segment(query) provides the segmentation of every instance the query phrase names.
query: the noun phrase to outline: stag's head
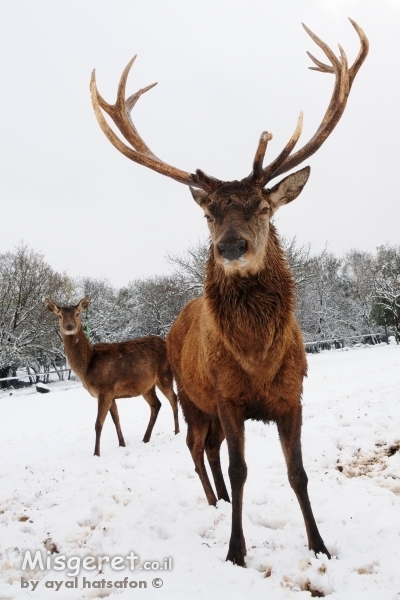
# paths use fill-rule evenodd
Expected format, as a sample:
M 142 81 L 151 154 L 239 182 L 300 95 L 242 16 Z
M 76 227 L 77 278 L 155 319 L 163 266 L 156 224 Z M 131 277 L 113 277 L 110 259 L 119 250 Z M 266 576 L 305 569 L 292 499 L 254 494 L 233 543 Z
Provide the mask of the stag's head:
M 84 298 L 79 301 L 77 305 L 63 307 L 59 306 L 49 298 L 44 298 L 43 301 L 47 308 L 58 317 L 61 333 L 66 336 L 77 334 L 81 327 L 81 321 L 80 316 L 81 312 L 87 308 L 90 303 L 90 298 L 88 294 Z
M 344 112 L 352 83 L 368 52 L 368 40 L 360 27 L 350 19 L 359 37 L 361 45 L 358 55 L 352 66 L 348 67 L 347 56 L 339 45 L 340 57 L 336 56 L 330 48 L 304 25 L 306 31 L 317 45 L 322 49 L 331 64 L 323 63 L 308 53 L 315 65 L 311 69 L 335 75 L 334 90 L 329 104 L 321 123 L 313 137 L 299 151 L 292 153 L 302 131 L 302 112 L 292 136 L 278 157 L 267 166 L 263 167 L 265 152 L 272 135 L 266 132 L 261 135 L 250 175 L 239 181 L 225 182 L 209 176 L 200 170 L 190 173 L 178 169 L 157 158 L 139 135 L 131 119 L 131 110 L 141 95 L 157 84 L 153 84 L 125 99 L 126 82 L 131 67 L 136 57 L 132 59 L 123 72 L 120 80 L 116 102 L 112 106 L 102 98 L 97 89 L 94 70 L 91 81 L 91 91 L 94 110 L 101 128 L 110 141 L 119 151 L 132 160 L 189 186 L 195 200 L 203 210 L 207 220 L 212 241 L 215 261 L 228 273 L 236 272 L 249 273 L 257 271 L 265 254 L 271 217 L 279 207 L 292 201 L 298 196 L 308 179 L 311 168 L 306 167 L 288 176 L 271 187 L 266 187 L 272 180 L 299 165 L 316 152 L 333 130 Z M 130 146 L 119 139 L 104 117 L 102 109 L 109 115 Z
M 310 167 L 306 167 L 301 170 L 288 176 L 270 189 L 258 185 L 251 181 L 242 181 L 221 183 L 214 191 L 209 192 L 196 188 L 190 188 L 194 199 L 203 210 L 208 226 L 212 243 L 215 262 L 223 267 L 226 273 L 256 273 L 263 264 L 267 245 L 270 220 L 279 207 L 292 201 L 298 196 L 308 179 L 310 171 Z

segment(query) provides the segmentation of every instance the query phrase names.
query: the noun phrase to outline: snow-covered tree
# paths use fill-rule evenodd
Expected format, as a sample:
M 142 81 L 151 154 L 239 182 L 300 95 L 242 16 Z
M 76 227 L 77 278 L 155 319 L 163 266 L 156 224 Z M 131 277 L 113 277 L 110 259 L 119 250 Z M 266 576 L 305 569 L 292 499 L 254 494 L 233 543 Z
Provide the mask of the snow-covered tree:
M 42 302 L 43 297 L 55 294 L 62 297 L 67 298 L 71 294 L 73 286 L 71 281 L 67 276 L 56 273 L 45 261 L 43 255 L 32 250 L 22 242 L 12 251 L 0 255 L 0 377 L 6 377 L 20 365 L 27 365 L 33 368 L 42 365 L 59 354 L 61 347 L 60 340 L 54 333 L 53 323 L 48 317 L 47 312 Z
M 377 254 L 375 262 L 374 279 L 374 306 L 373 315 L 376 322 L 382 325 L 392 325 L 395 331 L 396 340 L 400 342 L 400 246 L 391 246 L 388 244 L 377 247 Z
M 156 276 L 131 282 L 124 292 L 127 298 L 126 305 L 130 315 L 132 330 L 135 336 L 142 336 L 153 334 L 165 337 L 174 321 L 183 307 L 192 297 L 181 278 L 174 276 Z

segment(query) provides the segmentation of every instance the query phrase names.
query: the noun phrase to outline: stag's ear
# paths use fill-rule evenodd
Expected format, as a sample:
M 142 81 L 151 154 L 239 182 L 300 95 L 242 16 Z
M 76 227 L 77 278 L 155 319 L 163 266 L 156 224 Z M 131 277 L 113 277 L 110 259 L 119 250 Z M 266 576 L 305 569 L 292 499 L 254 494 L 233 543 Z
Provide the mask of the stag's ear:
M 193 197 L 193 198 L 199 206 L 203 208 L 205 203 L 205 201 L 208 195 L 204 190 L 198 188 L 194 188 L 190 186 L 189 187 L 189 188 Z
M 79 311 L 80 312 L 88 307 L 90 303 L 90 297 L 91 296 L 87 295 L 82 299 L 81 299 L 77 306 L 77 308 Z
M 308 166 L 286 177 L 268 191 L 268 199 L 274 212 L 281 206 L 294 200 L 301 192 L 309 177 L 310 172 L 310 168 Z
M 58 306 L 52 301 L 48 298 L 43 298 L 43 302 L 48 309 L 48 310 L 57 315 L 58 315 L 60 311 Z

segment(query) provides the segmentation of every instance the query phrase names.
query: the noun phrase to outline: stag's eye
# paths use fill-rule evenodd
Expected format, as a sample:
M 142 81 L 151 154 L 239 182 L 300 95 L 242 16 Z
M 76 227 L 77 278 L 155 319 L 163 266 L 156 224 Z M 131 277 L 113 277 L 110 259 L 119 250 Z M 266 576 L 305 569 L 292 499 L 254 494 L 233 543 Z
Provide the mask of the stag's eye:
M 269 211 L 269 207 L 265 207 L 261 209 L 259 213 L 260 215 L 267 214 Z
M 208 214 L 205 214 L 204 216 L 208 222 L 212 222 L 213 221 L 212 217 Z

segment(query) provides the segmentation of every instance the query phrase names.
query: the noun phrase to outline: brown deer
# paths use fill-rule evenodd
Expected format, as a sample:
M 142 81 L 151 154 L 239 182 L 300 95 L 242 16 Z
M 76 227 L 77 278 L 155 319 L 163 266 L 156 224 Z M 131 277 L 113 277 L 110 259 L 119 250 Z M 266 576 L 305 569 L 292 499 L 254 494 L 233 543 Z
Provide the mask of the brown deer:
M 295 199 L 308 180 L 310 168 L 306 167 L 288 176 L 270 188 L 265 187 L 271 180 L 295 167 L 315 153 L 335 127 L 344 111 L 352 83 L 368 52 L 368 40 L 360 27 L 350 19 L 360 39 L 361 47 L 354 64 L 349 68 L 345 53 L 339 45 L 340 57 L 305 26 L 305 30 L 324 52 L 331 64 L 327 65 L 310 55 L 316 71 L 335 74 L 334 90 L 328 108 L 316 133 L 301 149 L 291 154 L 302 130 L 302 113 L 291 138 L 277 158 L 264 168 L 263 163 L 267 145 L 273 135 L 263 132 L 257 148 L 251 174 L 240 181 L 225 182 L 209 176 L 199 170 L 193 174 L 179 170 L 159 160 L 141 139 L 130 118 L 131 109 L 139 98 L 150 86 L 125 99 L 126 80 L 133 61 L 129 63 L 121 76 L 116 103 L 110 106 L 98 93 L 93 71 L 91 86 L 93 107 L 102 130 L 117 149 L 132 160 L 190 186 L 193 197 L 203 210 L 209 226 L 211 244 L 206 270 L 204 296 L 189 302 L 178 316 L 167 337 L 168 354 L 178 388 L 178 395 L 188 427 L 187 443 L 209 504 L 215 505 L 218 499 L 230 501 L 221 470 L 219 451 L 222 442 L 226 437 L 229 456 L 229 474 L 232 492 L 232 528 L 227 559 L 244 567 L 246 550 L 242 527 L 242 500 L 247 471 L 244 455 L 244 423 L 246 419 L 276 422 L 287 467 L 289 481 L 297 497 L 304 517 L 309 549 L 330 556 L 317 528 L 307 492 L 307 476 L 303 467 L 301 445 L 302 404 L 302 381 L 308 369 L 301 332 L 294 316 L 295 293 L 293 279 L 271 220 L 277 209 Z M 109 115 L 131 147 L 122 142 L 106 122 L 101 109 Z M 205 468 L 204 451 L 207 455 L 215 485 L 214 492 Z
M 87 294 L 77 305 L 61 307 L 48 298 L 43 299 L 47 308 L 58 317 L 66 354 L 71 367 L 81 380 L 84 387 L 92 396 L 98 399 L 98 411 L 95 426 L 96 437 L 94 455 L 100 456 L 100 438 L 105 419 L 109 410 L 115 425 L 120 446 L 126 446 L 120 425 L 116 399 L 142 396 L 150 406 L 151 416 L 142 442 L 149 442 L 161 405 L 154 388 L 158 387 L 170 402 L 174 416 L 175 434 L 179 433 L 177 399 L 173 387 L 173 379 L 167 356 L 165 340 L 154 335 L 116 343 L 98 343 L 91 345 L 83 329 L 80 314 L 90 304 L 90 298 Z

